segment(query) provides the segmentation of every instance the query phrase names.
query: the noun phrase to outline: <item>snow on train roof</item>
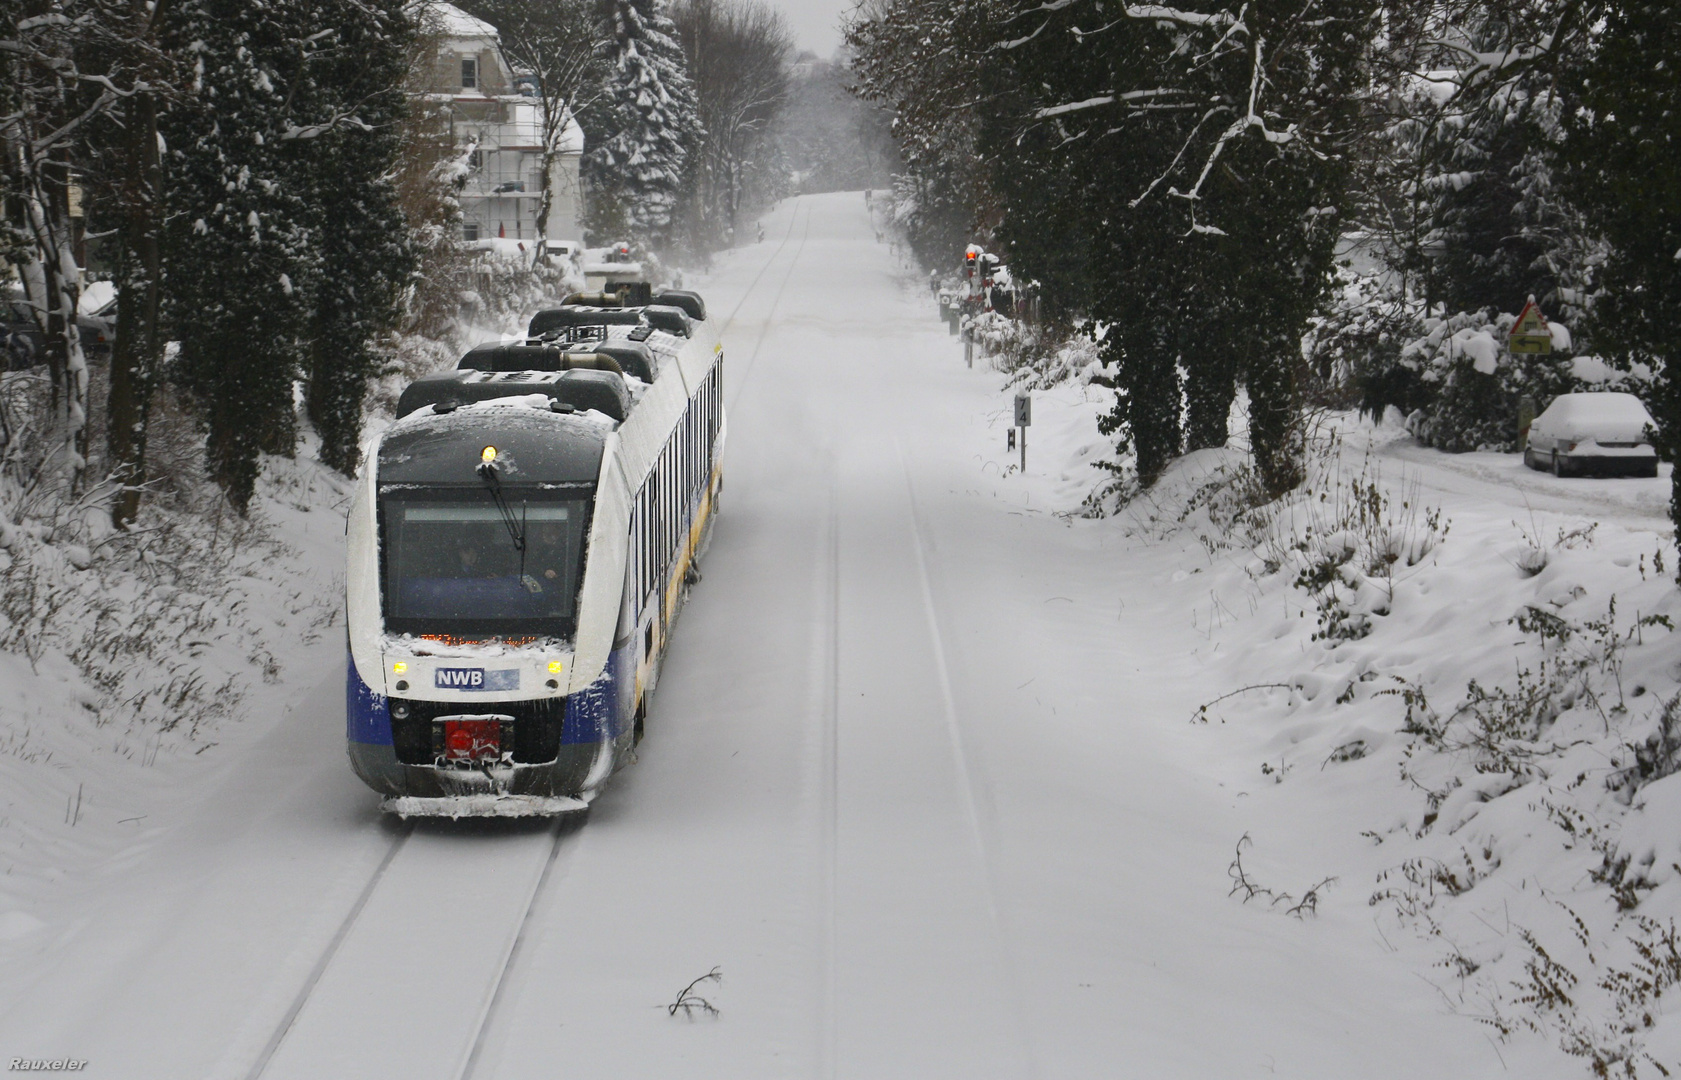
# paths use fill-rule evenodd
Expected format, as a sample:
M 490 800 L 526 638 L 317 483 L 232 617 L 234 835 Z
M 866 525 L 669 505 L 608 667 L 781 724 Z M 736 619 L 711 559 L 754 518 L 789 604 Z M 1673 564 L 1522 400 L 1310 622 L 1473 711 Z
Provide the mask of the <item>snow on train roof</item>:
M 385 430 L 388 437 L 419 426 L 439 427 L 440 418 L 452 418 L 452 427 L 475 427 L 477 420 L 485 419 L 484 414 L 497 410 L 520 409 L 559 419 L 578 421 L 608 430 L 616 427 L 618 421 L 595 409 L 557 412 L 551 406 L 553 399 L 547 394 L 531 393 L 456 404 L 444 412 L 439 412 L 434 408 L 421 408 L 396 420 Z M 627 386 L 647 387 L 640 380 L 626 378 Z
M 498 447 L 497 465 L 507 482 L 591 483 L 596 479 L 609 433 L 617 426 L 612 419 L 596 411 L 553 413 L 546 395 L 522 395 L 458 406 L 444 413 L 424 408 L 394 423 L 382 436 L 378 454 L 378 475 L 381 484 L 474 483 L 483 445 Z

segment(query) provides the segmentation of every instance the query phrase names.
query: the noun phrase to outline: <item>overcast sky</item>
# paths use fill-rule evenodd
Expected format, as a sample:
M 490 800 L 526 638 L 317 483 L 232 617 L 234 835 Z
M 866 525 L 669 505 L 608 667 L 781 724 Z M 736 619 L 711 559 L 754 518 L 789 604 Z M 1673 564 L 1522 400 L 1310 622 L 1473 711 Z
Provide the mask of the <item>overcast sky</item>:
M 841 44 L 841 34 L 838 26 L 841 15 L 852 7 L 853 0 L 769 0 L 784 12 L 794 36 L 798 49 L 811 51 L 825 59 L 831 57 Z

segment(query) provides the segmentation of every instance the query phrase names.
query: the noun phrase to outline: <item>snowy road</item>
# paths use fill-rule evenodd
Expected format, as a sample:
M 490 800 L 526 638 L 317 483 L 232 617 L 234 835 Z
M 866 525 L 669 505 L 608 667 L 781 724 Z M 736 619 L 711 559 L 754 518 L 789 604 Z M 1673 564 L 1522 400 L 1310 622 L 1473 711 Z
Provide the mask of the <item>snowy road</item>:
M 322 679 L 229 774 L 227 782 L 67 913 L 52 949 L 0 991 L 0 1056 L 76 1056 L 93 1076 L 121 1078 L 468 1077 L 1139 1077 L 1500 1075 L 1501 1063 L 1474 1023 L 1452 1016 L 1359 914 L 1299 921 L 1227 898 L 1233 843 L 1250 825 L 1223 749 L 1185 719 L 1206 698 L 1204 639 L 1158 583 L 1177 564 L 1101 523 L 1065 522 L 996 497 L 976 458 L 983 417 L 999 408 L 995 379 L 969 371 L 910 273 L 901 279 L 855 193 L 795 199 L 767 217 L 765 242 L 730 254 L 700 287 L 725 329 L 730 434 L 722 515 L 659 688 L 639 761 L 613 781 L 582 828 L 384 823 L 343 760 L 342 671 L 324 648 Z M 720 1015 L 670 1016 L 678 991 L 716 967 L 723 981 L 697 986 Z M 1352 842 L 1327 813 L 1292 823 L 1303 848 Z M 1313 881 L 1312 863 L 1277 870 Z

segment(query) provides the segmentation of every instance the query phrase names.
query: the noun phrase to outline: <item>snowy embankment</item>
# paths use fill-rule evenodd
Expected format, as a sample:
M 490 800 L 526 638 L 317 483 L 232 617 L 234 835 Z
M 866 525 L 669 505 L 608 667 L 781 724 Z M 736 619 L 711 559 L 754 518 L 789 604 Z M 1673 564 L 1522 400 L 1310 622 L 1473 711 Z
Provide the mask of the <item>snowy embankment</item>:
M 1677 553 L 1665 515 L 1668 475 L 1658 480 L 1557 480 L 1524 470 L 1512 454 L 1445 455 L 1419 448 L 1394 417 L 1382 426 L 1345 415 L 1325 418 L 1312 440 L 1310 481 L 1283 501 L 1261 503 L 1240 450 L 1195 452 L 1101 526 L 1127 534 L 1126 558 L 1160 563 L 1163 589 L 1203 638 L 1204 707 L 1181 719 L 1206 730 L 1213 767 L 1244 804 L 1248 835 L 1232 837 L 1231 900 L 1285 915 L 1370 923 L 1373 940 L 1437 989 L 1443 1008 L 1485 1027 L 1506 1068 L 1531 1075 L 1585 1072 L 1559 1058 L 1561 1048 L 1600 1075 L 1667 1075 L 1681 1064 L 1681 1021 L 1665 1021 L 1666 994 L 1681 978 L 1681 774 L 1681 665 L 1676 665 Z M 1113 452 L 1094 427 L 1111 393 L 1062 359 L 1069 376 L 1036 393 L 1025 478 L 1004 448 L 1009 393 L 1025 379 L 1009 374 L 981 454 L 998 496 L 1031 511 L 1081 515 L 1104 476 L 1091 465 Z
M 0 872 L 0 962 L 50 952 L 55 943 L 43 915 L 62 928 L 83 895 L 97 896 L 107 873 L 142 859 L 153 841 L 286 711 L 286 704 L 342 651 L 342 533 L 348 483 L 301 456 L 299 460 L 267 459 L 249 519 L 240 520 L 210 496 L 203 507 L 149 508 L 130 533 L 111 531 L 103 509 L 74 512 L 42 500 L 25 508 L 0 553 L 0 638 Z
M 351 482 L 316 463 L 311 438 L 303 440 L 295 460 L 267 457 L 248 520 L 235 516 L 201 473 L 202 436 L 173 410 L 160 407 L 154 418 L 154 470 L 162 474 L 136 528 L 124 534 L 111 529 L 99 489 L 75 503 L 42 485 L 25 491 L 9 488 L 0 523 L 0 909 L 0 960 L 50 949 L 42 905 L 63 906 L 90 868 L 131 866 L 172 821 L 173 808 L 193 805 L 222 779 L 221 761 L 237 761 L 342 654 L 342 538 Z M 429 320 L 430 333 L 406 333 L 394 341 L 395 357 L 370 395 L 369 432 L 385 425 L 401 388 L 418 375 L 451 365 L 472 344 L 517 336 L 531 310 L 583 283 L 574 266 L 531 269 L 523 256 L 490 257 L 476 265 L 458 317 Z M 41 392 L 27 373 L 11 375 L 5 389 L 15 396 Z

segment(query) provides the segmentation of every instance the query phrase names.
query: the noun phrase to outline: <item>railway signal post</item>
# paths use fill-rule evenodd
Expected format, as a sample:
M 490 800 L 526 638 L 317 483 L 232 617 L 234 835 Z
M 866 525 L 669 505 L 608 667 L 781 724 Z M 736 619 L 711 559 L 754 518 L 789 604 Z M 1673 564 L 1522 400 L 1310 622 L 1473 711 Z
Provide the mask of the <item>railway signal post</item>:
M 1014 399 L 1014 426 L 1020 431 L 1016 441 L 1020 450 L 1020 469 L 1025 474 L 1026 438 L 1026 429 L 1031 423 L 1031 397 L 1028 391 L 1022 391 L 1017 393 Z

